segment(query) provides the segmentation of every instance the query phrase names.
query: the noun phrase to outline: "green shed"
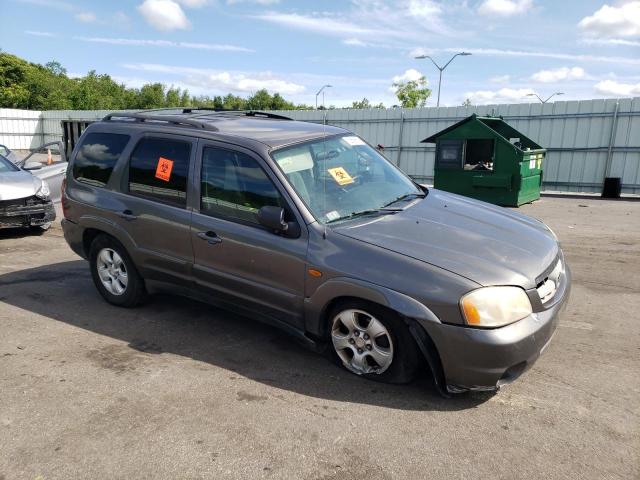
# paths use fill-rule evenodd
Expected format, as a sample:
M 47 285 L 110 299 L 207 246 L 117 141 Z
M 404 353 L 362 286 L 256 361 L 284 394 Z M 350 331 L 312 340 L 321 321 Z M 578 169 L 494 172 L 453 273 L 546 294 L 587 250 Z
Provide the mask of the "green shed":
M 503 206 L 518 206 L 539 199 L 542 179 L 542 165 L 546 152 L 542 147 L 509 125 L 500 117 L 480 117 L 475 114 L 423 140 L 422 143 L 436 143 L 436 155 L 434 169 L 434 188 L 463 195 Z

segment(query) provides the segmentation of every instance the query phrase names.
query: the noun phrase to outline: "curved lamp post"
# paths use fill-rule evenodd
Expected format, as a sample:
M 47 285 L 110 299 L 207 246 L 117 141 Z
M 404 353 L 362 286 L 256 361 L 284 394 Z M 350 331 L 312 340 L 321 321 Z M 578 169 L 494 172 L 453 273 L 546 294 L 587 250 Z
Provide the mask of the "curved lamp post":
M 318 97 L 320 94 L 321 92 L 323 95 L 323 101 L 322 103 L 324 107 L 324 94 L 323 92 L 325 88 L 330 88 L 333 86 L 328 84 L 327 85 L 323 85 L 320 89 L 316 94 L 315 101 L 315 105 L 316 111 L 318 108 Z
M 547 103 L 549 100 L 555 96 L 564 95 L 564 92 L 555 92 L 545 99 L 543 100 L 538 94 L 534 93 L 530 93 L 525 95 L 528 96 L 533 96 L 537 97 L 539 101 L 543 104 Z
M 437 107 L 439 107 L 440 99 L 440 93 L 442 77 L 442 73 L 445 68 L 458 56 L 468 56 L 472 53 L 464 52 L 454 54 L 449 61 L 441 67 L 435 61 L 432 57 L 428 55 L 424 55 L 416 56 L 415 59 L 424 59 L 429 58 L 439 71 L 438 93 L 437 102 Z

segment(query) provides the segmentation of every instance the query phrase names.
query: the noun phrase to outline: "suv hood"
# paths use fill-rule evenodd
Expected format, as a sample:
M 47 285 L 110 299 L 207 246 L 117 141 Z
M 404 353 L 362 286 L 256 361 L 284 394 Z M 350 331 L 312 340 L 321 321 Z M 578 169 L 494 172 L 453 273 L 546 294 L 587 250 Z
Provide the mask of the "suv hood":
M 21 170 L 20 171 L 0 173 L 0 201 L 5 200 L 11 200 L 33 196 L 41 185 L 41 180 L 35 177 L 31 173 Z
M 394 214 L 388 214 L 333 227 L 336 233 L 390 250 L 428 263 L 465 277 L 482 285 L 518 285 L 524 288 L 534 288 L 536 279 L 557 256 L 559 247 L 553 235 L 542 222 L 510 210 L 464 197 L 437 190 L 430 189 L 427 196 L 405 210 Z

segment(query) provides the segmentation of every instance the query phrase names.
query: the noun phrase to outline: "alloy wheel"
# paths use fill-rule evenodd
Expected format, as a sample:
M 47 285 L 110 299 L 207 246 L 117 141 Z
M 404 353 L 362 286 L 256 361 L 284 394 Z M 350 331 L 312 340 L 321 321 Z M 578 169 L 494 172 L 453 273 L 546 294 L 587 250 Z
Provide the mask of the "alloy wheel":
M 393 361 L 393 343 L 389 332 L 382 322 L 370 314 L 362 310 L 352 309 L 347 309 L 335 316 L 332 323 L 331 336 L 335 351 L 347 369 L 359 375 L 366 374 L 380 374 L 387 370 Z
M 126 290 L 128 282 L 128 277 L 125 264 L 121 256 L 114 250 L 110 248 L 103 248 L 98 253 L 96 262 L 98 274 L 102 284 L 107 291 L 114 295 L 122 295 Z

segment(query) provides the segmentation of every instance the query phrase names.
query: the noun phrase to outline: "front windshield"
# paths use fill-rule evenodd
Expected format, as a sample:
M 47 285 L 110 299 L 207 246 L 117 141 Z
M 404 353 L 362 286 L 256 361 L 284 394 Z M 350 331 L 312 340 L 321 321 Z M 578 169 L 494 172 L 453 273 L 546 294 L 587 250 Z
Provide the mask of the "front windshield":
M 0 155 L 0 173 L 5 173 L 19 171 L 19 168 L 14 165 L 14 164 L 4 157 Z
M 315 141 L 278 150 L 272 153 L 273 158 L 286 176 L 289 182 L 309 208 L 316 219 L 322 223 L 329 223 L 367 212 L 376 211 L 389 206 L 399 199 L 423 193 L 414 183 L 359 137 L 352 135 L 344 135 Z

